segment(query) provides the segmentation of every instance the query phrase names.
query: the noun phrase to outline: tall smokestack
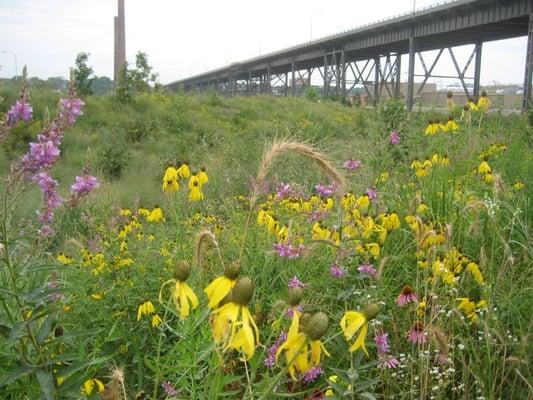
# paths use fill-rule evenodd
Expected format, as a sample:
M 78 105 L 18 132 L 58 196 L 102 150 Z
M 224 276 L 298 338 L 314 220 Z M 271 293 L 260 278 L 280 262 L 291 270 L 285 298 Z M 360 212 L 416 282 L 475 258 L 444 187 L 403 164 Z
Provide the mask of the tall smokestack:
M 115 34 L 114 43 L 114 81 L 116 82 L 118 78 L 120 70 L 126 61 L 125 34 L 125 13 L 124 0 L 118 0 L 118 16 L 114 17 L 114 30 Z

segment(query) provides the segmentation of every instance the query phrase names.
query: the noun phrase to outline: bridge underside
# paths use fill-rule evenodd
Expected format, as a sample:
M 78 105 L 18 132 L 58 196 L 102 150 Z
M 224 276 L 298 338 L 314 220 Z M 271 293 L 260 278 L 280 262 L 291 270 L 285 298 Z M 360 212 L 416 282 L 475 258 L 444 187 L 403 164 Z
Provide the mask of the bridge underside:
M 430 77 L 458 79 L 467 97 L 479 97 L 482 47 L 484 42 L 527 36 L 523 107 L 531 100 L 533 63 L 533 2 L 529 0 L 486 1 L 464 0 L 460 4 L 468 3 L 469 7 L 453 7 L 397 21 L 393 20 L 385 25 L 331 38 L 315 43 L 247 61 L 171 84 L 170 88 L 181 86 L 186 90 L 214 90 L 227 95 L 252 95 L 261 94 L 281 96 L 299 95 L 318 80 L 322 83 L 323 95 L 345 98 L 355 92 L 361 93 L 369 103 L 376 103 L 383 97 L 405 98 L 408 108 L 412 108 L 415 99 L 422 91 Z M 444 76 L 435 74 L 436 65 L 447 56 L 454 66 L 453 74 Z M 473 45 L 472 51 L 466 63 L 460 64 L 453 49 L 464 45 Z M 407 68 L 407 91 L 403 95 L 400 83 L 402 68 Z M 426 51 L 436 51 L 437 56 L 428 63 Z M 408 66 L 402 66 L 402 55 L 407 55 Z M 415 76 L 421 80 L 415 89 Z

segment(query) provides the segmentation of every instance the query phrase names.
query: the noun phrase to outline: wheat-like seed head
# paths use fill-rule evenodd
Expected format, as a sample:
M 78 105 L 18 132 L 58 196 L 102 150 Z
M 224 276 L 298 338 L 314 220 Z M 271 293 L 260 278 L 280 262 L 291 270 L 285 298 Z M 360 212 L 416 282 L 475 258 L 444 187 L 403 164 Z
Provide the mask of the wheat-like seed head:
M 300 154 L 309 159 L 314 161 L 332 180 L 338 184 L 339 188 L 343 188 L 345 181 L 344 176 L 337 170 L 324 154 L 308 144 L 300 142 L 282 139 L 274 141 L 268 150 L 264 153 L 256 178 L 256 182 L 252 196 L 251 204 L 253 205 L 258 195 L 259 189 L 263 184 L 267 174 L 277 158 L 282 154 L 292 152 Z
M 202 244 L 208 239 L 214 246 L 219 254 L 220 259 L 222 264 L 222 269 L 224 266 L 221 255 L 219 246 L 215 236 L 213 232 L 208 229 L 203 229 L 198 235 L 196 239 L 195 250 L 195 256 L 197 265 L 200 265 L 201 261 L 202 251 Z

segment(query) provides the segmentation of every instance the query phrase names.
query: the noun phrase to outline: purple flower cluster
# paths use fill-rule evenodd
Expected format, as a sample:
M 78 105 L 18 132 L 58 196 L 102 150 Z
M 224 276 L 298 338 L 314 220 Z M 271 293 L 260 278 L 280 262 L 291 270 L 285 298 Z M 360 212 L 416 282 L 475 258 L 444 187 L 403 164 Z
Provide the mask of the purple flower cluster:
M 268 355 L 264 361 L 264 366 L 270 369 L 274 367 L 276 358 L 276 354 L 279 348 L 287 339 L 287 333 L 283 332 L 273 345 L 269 347 L 267 351 Z
M 49 176 L 48 172 L 44 171 L 37 174 L 32 177 L 33 182 L 38 185 L 43 195 L 44 202 L 44 206 L 42 210 L 38 212 L 40 222 L 42 226 L 39 233 L 43 236 L 50 236 L 54 234 L 54 229 L 50 226 L 53 221 L 54 215 L 54 210 L 62 204 L 62 200 L 57 191 L 58 182 Z
M 375 277 L 377 275 L 377 271 L 375 268 L 372 264 L 362 264 L 358 267 L 358 271 L 371 277 Z
M 290 318 L 293 318 L 295 309 L 296 308 L 297 311 L 301 313 L 303 310 L 302 306 L 301 305 L 297 305 L 299 306 L 294 307 L 290 307 L 286 309 L 285 315 Z
M 31 105 L 27 101 L 23 100 L 17 100 L 15 104 L 11 107 L 7 114 L 7 126 L 10 127 L 14 126 L 16 123 L 22 120 L 25 121 L 30 121 L 32 118 L 33 109 Z
M 26 171 L 37 172 L 35 171 L 50 169 L 56 162 L 60 154 L 60 150 L 53 142 L 40 134 L 37 143 L 30 143 L 30 151 L 22 157 L 23 166 Z
M 83 115 L 82 109 L 85 104 L 82 99 L 76 98 L 67 98 L 60 101 L 59 117 L 68 125 L 73 125 L 75 122 L 78 116 Z
M 377 349 L 380 362 L 378 365 L 378 368 L 386 368 L 390 369 L 395 368 L 401 363 L 397 359 L 389 356 L 390 350 L 388 339 L 388 333 L 383 333 L 375 336 L 374 340 Z
M 305 246 L 302 244 L 295 246 L 289 243 L 277 243 L 275 244 L 274 245 L 274 249 L 278 254 L 280 256 L 286 258 L 293 259 L 298 258 L 305 249 Z
M 166 381 L 161 383 L 161 385 L 165 392 L 167 396 L 171 397 L 169 398 L 174 398 L 178 396 L 179 395 L 179 391 L 175 389 L 169 381 Z
M 91 175 L 86 175 L 82 176 L 75 176 L 75 183 L 71 185 L 70 189 L 73 196 L 77 198 L 80 198 L 89 194 L 93 190 L 99 187 L 100 183 L 97 178 Z
M 290 279 L 288 283 L 288 287 L 289 289 L 300 288 L 306 288 L 307 286 L 307 285 L 300 281 L 298 277 L 294 276 L 294 277 Z
M 358 169 L 362 166 L 362 162 L 360 160 L 350 159 L 351 160 L 347 160 L 343 165 L 344 168 L 350 170 L 350 171 L 354 171 Z
M 309 214 L 308 221 L 309 222 L 314 222 L 325 219 L 329 216 L 329 212 L 326 210 L 314 210 Z
M 378 194 L 375 188 L 370 187 L 369 189 L 368 187 L 366 194 L 367 194 L 369 198 L 372 203 L 376 202 L 378 199 Z
M 276 198 L 281 199 L 288 197 L 293 193 L 293 191 L 292 187 L 288 184 L 281 183 L 277 188 Z
M 400 141 L 400 136 L 398 132 L 396 131 L 392 131 L 389 136 L 389 143 L 394 146 L 399 145 L 401 140 Z
M 335 186 L 332 184 L 328 185 L 318 184 L 315 187 L 317 193 L 323 196 L 328 196 L 332 195 L 335 189 Z
M 335 278 L 342 278 L 346 273 L 346 269 L 340 266 L 335 263 L 333 263 L 330 268 L 330 275 Z
M 304 373 L 302 379 L 304 383 L 310 383 L 315 381 L 323 372 L 322 368 L 319 366 L 315 366 L 310 369 Z

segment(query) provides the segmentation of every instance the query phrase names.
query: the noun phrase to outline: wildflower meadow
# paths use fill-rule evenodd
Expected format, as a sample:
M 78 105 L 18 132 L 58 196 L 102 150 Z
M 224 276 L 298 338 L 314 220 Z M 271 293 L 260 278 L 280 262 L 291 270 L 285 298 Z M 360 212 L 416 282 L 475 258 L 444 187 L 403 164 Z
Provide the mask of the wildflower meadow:
M 533 170 L 531 113 L 505 115 L 484 95 L 477 104 L 448 105 L 448 109 L 407 113 L 397 100 L 388 100 L 374 108 L 359 108 L 328 99 L 256 97 L 224 98 L 215 94 L 151 91 L 120 101 L 114 94 L 81 97 L 73 83 L 64 93 L 34 88 L 23 79 L 0 89 L 0 397 L 4 399 L 367 399 L 533 399 L 531 332 L 532 277 L 531 196 Z

